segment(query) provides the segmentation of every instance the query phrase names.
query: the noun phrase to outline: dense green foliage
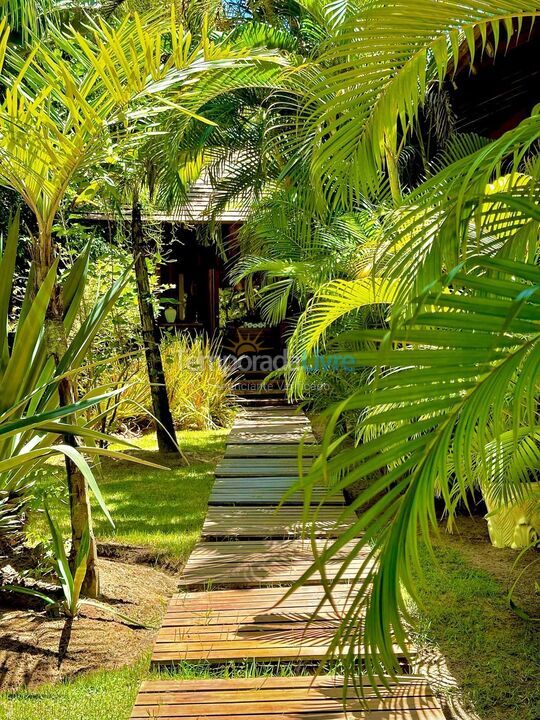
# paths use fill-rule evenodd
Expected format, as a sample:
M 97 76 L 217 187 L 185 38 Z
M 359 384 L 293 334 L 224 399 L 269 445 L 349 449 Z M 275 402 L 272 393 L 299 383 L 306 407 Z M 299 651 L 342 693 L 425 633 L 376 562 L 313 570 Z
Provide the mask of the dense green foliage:
M 238 375 L 233 366 L 220 358 L 219 347 L 201 336 L 193 339 L 179 335 L 166 339 L 162 344 L 162 353 L 171 409 L 176 426 L 180 429 L 207 430 L 230 426 L 237 404 L 233 389 Z M 123 403 L 106 420 L 115 430 L 144 428 L 148 422 L 150 410 L 150 390 L 143 357 L 139 353 L 105 367 L 100 379 L 125 388 L 122 394 Z
M 538 110 L 495 141 L 456 134 L 450 110 L 443 122 L 445 82 L 459 64 L 469 65 L 489 47 L 491 54 L 501 53 L 537 16 L 535 3 L 483 2 L 470 7 L 451 0 L 438 3 L 376 1 L 365 3 L 293 3 L 283 15 L 260 9 L 266 22 L 290 39 L 296 69 L 287 74 L 264 119 L 258 163 L 244 163 L 244 174 L 255 179 L 259 167 L 268 168 L 267 182 L 242 233 L 244 255 L 236 266 L 236 277 L 262 278 L 262 310 L 273 322 L 300 313 L 289 347 L 288 387 L 293 398 L 312 392 L 319 408 L 326 398 L 329 422 L 324 456 L 298 485 L 303 488 L 322 476 L 335 488 L 365 487 L 347 512 L 356 512 L 352 529 L 329 546 L 306 576 L 316 573 L 350 539 L 357 537 L 354 553 L 364 548 L 375 563 L 357 579 L 357 600 L 335 638 L 335 653 L 349 645 L 349 665 L 354 668 L 361 646 L 368 647 L 368 671 L 380 674 L 396 668 L 391 642 L 407 643 L 405 594 L 417 595 L 411 571 L 418 566 L 419 535 L 427 542 L 438 521 L 437 499 L 442 502 L 451 524 L 457 508 L 481 491 L 492 506 L 504 508 L 528 497 L 537 503 L 539 453 L 537 412 L 539 379 L 538 162 Z M 403 170 L 410 149 L 426 147 L 426 135 L 437 137 L 416 178 Z M 347 377 L 332 370 L 348 361 L 356 369 Z M 342 221 L 350 217 L 359 229 L 353 236 Z M 433 125 L 428 124 L 437 97 L 439 104 Z M 527 515 L 529 537 L 534 540 L 535 530 Z

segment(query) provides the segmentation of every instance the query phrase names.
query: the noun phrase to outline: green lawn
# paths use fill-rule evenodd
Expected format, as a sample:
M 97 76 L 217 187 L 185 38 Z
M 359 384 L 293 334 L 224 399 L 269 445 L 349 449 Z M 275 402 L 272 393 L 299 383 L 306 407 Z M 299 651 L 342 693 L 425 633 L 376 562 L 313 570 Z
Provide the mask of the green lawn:
M 169 467 L 165 470 L 150 468 L 127 461 L 104 460 L 99 485 L 115 523 L 114 530 L 94 502 L 94 524 L 98 541 L 146 548 L 154 556 L 173 568 L 184 563 L 197 539 L 206 511 L 216 461 L 223 452 L 227 431 L 179 432 L 178 439 L 187 460 L 172 460 L 170 455 L 162 456 L 157 452 L 155 434 L 148 434 L 133 441 L 141 448 L 136 454 L 140 458 Z M 65 497 L 64 476 L 61 468 L 40 479 L 37 492 L 52 497 L 52 507 L 65 533 L 68 529 L 67 506 L 58 499 Z M 30 535 L 35 542 L 48 534 L 42 517 L 37 513 L 33 518 Z
M 115 671 L 110 670 L 92 673 L 79 677 L 74 680 L 56 685 L 46 685 L 31 691 L 21 690 L 15 693 L 0 695 L 0 720 L 99 720 L 127 720 L 130 716 L 139 685 L 147 672 L 149 657 L 144 657 L 135 666 Z
M 476 567 L 458 550 L 445 546 L 444 535 L 435 547 L 436 565 L 426 556 L 423 561 L 424 577 L 417 580 L 418 591 L 422 602 L 417 627 L 419 634 L 418 642 L 437 646 L 447 661 L 450 672 L 457 680 L 465 695 L 482 720 L 537 720 L 540 716 L 540 647 L 538 625 L 520 618 L 509 608 L 506 598 L 509 585 L 499 581 L 490 573 Z

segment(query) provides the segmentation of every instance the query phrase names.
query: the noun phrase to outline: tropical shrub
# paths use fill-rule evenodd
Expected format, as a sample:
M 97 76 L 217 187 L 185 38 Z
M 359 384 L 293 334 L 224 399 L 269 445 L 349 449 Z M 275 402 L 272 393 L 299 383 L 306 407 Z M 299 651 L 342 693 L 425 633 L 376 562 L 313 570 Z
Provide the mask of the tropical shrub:
M 113 407 L 119 403 L 121 388 L 102 385 L 98 388 L 89 387 L 81 396 L 64 405 L 60 404 L 59 387 L 66 377 L 73 377 L 81 372 L 94 339 L 111 307 L 121 292 L 125 282 L 125 273 L 96 300 L 83 321 L 76 323 L 83 295 L 88 268 L 89 248 L 85 247 L 71 267 L 60 280 L 64 303 L 63 329 L 69 339 L 66 352 L 53 360 L 48 353 L 46 319 L 58 274 L 58 258 L 35 295 L 32 270 L 28 279 L 22 303 L 14 317 L 9 316 L 17 251 L 19 223 L 18 215 L 10 226 L 0 264 L 0 529 L 2 535 L 2 550 L 8 552 L 20 544 L 24 527 L 26 505 L 36 472 L 45 472 L 48 462 L 59 456 L 66 458 L 81 475 L 108 519 L 112 521 L 87 458 L 97 458 L 105 451 L 100 447 L 110 439 L 96 429 L 101 405 L 107 403 Z M 88 534 L 88 551 L 85 569 L 95 561 L 95 545 L 89 513 L 80 536 Z M 73 565 L 79 548 L 69 557 Z M 123 457 L 122 453 L 106 451 L 114 456 Z
M 201 336 L 194 338 L 176 336 L 164 344 L 164 360 L 165 374 L 170 393 L 173 416 L 179 427 L 186 429 L 208 429 L 228 426 L 232 422 L 236 405 L 234 389 L 238 374 L 231 363 L 221 359 L 219 353 L 219 344 Z
M 61 596 L 60 600 L 33 587 L 29 588 L 22 585 L 6 585 L 2 587 L 3 591 L 18 593 L 32 596 L 45 603 L 49 608 L 56 609 L 72 620 L 77 617 L 84 606 L 96 607 L 130 624 L 140 627 L 147 627 L 139 622 L 119 612 L 111 606 L 97 600 L 84 597 L 82 592 L 90 550 L 90 534 L 87 528 L 84 533 L 73 563 L 69 561 L 66 552 L 65 543 L 57 523 L 51 514 L 46 503 L 44 510 L 51 537 L 50 546 L 53 569 L 56 580 L 61 590 Z

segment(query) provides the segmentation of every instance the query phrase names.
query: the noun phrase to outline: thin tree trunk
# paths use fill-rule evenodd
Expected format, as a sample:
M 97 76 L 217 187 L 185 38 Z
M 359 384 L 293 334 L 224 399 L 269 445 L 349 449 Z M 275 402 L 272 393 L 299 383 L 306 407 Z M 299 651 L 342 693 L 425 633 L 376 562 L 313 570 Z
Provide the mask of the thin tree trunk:
M 132 206 L 132 219 L 131 228 L 132 250 L 135 262 L 135 271 L 140 318 L 148 375 L 150 384 L 153 413 L 156 420 L 156 431 L 159 450 L 165 453 L 175 453 L 179 452 L 172 415 L 169 402 L 160 348 L 160 339 L 159 330 L 154 315 L 148 270 L 146 262 L 146 252 L 140 206 L 135 194 Z
M 72 573 L 75 573 L 75 560 L 83 534 L 88 527 L 90 538 L 90 547 L 87 562 L 87 570 L 82 589 L 83 594 L 91 598 L 97 598 L 100 592 L 99 575 L 97 564 L 97 548 L 93 531 L 89 491 L 86 480 L 76 465 L 67 456 L 65 463 L 69 495 L 71 532 L 71 547 L 69 559 Z M 61 287 L 56 283 L 48 309 L 45 322 L 46 348 L 57 366 L 68 347 L 63 318 L 63 300 Z M 52 238 L 41 235 L 35 247 L 36 286 L 40 287 L 52 265 L 53 256 Z M 74 403 L 78 397 L 76 383 L 72 377 L 65 377 L 59 383 L 58 389 L 60 405 L 66 406 Z M 77 438 L 73 435 L 64 435 L 64 443 L 74 448 L 78 446 Z

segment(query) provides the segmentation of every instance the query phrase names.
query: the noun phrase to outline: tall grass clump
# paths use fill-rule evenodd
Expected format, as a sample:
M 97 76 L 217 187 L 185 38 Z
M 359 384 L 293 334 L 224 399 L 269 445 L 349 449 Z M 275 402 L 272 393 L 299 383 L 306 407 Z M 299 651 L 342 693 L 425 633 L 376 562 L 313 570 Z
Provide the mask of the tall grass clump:
M 166 381 L 172 413 L 177 430 L 209 430 L 227 426 L 231 424 L 236 408 L 234 389 L 236 374 L 231 364 L 220 358 L 218 344 L 201 335 L 194 338 L 183 335 L 177 335 L 163 341 L 162 350 Z M 144 429 L 150 420 L 151 396 L 143 353 L 120 360 L 111 370 L 111 381 L 120 380 L 125 387 L 122 403 L 116 408 L 112 420 L 115 431 L 120 432 L 127 430 Z

